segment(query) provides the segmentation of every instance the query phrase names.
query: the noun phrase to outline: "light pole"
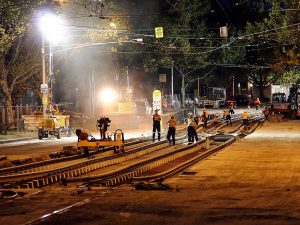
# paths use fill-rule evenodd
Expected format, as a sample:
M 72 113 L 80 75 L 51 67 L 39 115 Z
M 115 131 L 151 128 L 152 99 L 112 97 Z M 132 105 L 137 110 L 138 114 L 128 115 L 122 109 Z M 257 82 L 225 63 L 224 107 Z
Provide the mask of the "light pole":
M 47 95 L 46 91 L 47 89 L 46 78 L 46 74 L 45 57 L 45 35 L 43 29 L 42 32 L 42 83 L 41 87 L 42 97 L 42 104 L 43 114 L 44 118 L 46 116 L 47 100 Z
M 174 63 L 172 60 L 171 75 L 171 106 L 174 107 L 174 67 L 173 63 Z
M 40 26 L 42 30 L 42 77 L 41 91 L 43 98 L 42 96 L 43 114 L 45 118 L 46 116 L 47 109 L 49 105 L 49 109 L 51 115 L 52 113 L 52 79 L 54 74 L 53 71 L 53 42 L 57 40 L 61 34 L 59 36 L 59 32 L 60 34 L 62 30 L 61 22 L 58 16 L 51 14 L 46 14 L 41 17 Z M 48 82 L 47 84 L 46 73 L 45 47 L 45 37 L 48 39 L 49 43 L 49 69 Z
M 250 83 L 250 89 L 251 99 L 252 101 L 253 95 L 253 85 L 254 84 Z

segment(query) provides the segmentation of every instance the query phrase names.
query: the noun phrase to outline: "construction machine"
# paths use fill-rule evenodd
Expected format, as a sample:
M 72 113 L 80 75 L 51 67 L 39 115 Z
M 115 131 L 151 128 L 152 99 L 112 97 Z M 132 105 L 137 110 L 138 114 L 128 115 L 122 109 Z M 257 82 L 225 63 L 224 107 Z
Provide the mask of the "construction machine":
M 273 93 L 272 97 L 271 113 L 280 113 L 288 117 L 293 118 L 300 117 L 300 89 L 299 84 L 294 84 L 290 87 L 288 99 L 285 94 L 286 93 Z
M 70 126 L 69 127 L 69 122 L 70 116 L 68 115 L 51 115 L 53 116 L 48 116 L 42 119 L 42 123 L 41 127 L 38 128 L 38 137 L 41 141 L 44 138 L 48 138 L 52 136 L 56 137 L 58 139 L 62 138 L 61 137 L 62 132 L 63 133 L 67 136 L 71 136 L 72 134 L 72 130 Z
M 113 133 L 111 135 L 107 135 L 107 130 L 110 125 L 111 120 L 107 117 L 101 117 L 97 122 L 97 128 L 100 132 L 100 139 L 97 139 L 91 135 L 91 134 L 86 131 L 79 129 L 76 130 L 76 134 L 78 138 L 77 148 L 83 151 L 85 155 L 89 155 L 89 149 L 96 149 L 113 146 L 114 148 L 114 153 L 118 153 L 122 152 L 123 153 L 125 152 L 124 145 L 124 134 L 122 130 L 118 129 Z

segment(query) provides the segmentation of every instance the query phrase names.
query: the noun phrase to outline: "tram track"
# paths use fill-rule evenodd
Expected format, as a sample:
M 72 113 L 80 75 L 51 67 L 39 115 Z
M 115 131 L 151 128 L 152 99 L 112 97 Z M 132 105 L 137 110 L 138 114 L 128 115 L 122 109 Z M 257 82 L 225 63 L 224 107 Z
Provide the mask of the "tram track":
M 224 142 L 220 143 L 219 138 L 214 141 L 216 135 L 212 138 L 213 142 L 209 144 L 214 147 L 208 150 L 207 140 L 203 140 L 195 144 L 182 147 L 174 151 L 133 164 L 125 167 L 118 170 L 96 176 L 90 176 L 82 178 L 72 178 L 67 181 L 72 182 L 85 181 L 87 186 L 95 185 L 106 186 L 115 186 L 129 181 L 142 180 L 151 180 L 159 178 L 165 178 L 182 170 L 206 158 L 234 142 L 235 138 L 234 136 L 228 136 L 223 137 Z M 260 116 L 253 117 L 251 122 L 253 127 L 249 132 L 253 132 L 262 121 L 264 117 Z M 239 124 L 236 129 L 240 130 L 241 126 Z M 239 132 L 239 135 L 244 135 L 244 132 Z
M 61 157 L 57 158 L 33 163 L 29 163 L 22 165 L 0 169 L 0 177 L 3 176 L 9 175 L 29 173 L 36 172 L 44 170 L 49 170 L 53 169 L 58 168 L 67 163 L 70 162 L 74 164 L 86 161 L 88 158 L 92 158 L 113 155 L 112 151 L 114 147 L 105 147 L 105 148 L 94 150 L 90 152 L 88 157 L 82 154 L 78 155 L 78 154 L 70 156 Z M 132 139 L 128 141 L 125 141 L 126 151 L 147 145 L 152 144 L 151 137 L 140 138 Z M 185 129 L 179 129 L 179 133 L 183 134 L 181 138 L 185 138 Z M 162 140 L 165 136 L 167 135 L 162 135 Z M 68 147 L 74 147 L 73 145 Z
M 104 156 L 100 158 L 85 159 L 84 161 L 80 161 L 80 157 L 75 160 L 71 159 L 75 162 L 71 165 L 67 165 L 59 168 L 54 168 L 42 167 L 42 161 L 38 166 L 43 169 L 38 171 L 28 167 L 23 166 L 23 170 L 19 171 L 16 173 L 5 171 L 8 173 L 2 173 L 0 177 L 0 185 L 3 187 L 28 188 L 38 188 L 60 181 L 65 180 L 70 181 L 73 177 L 82 176 L 85 174 L 104 168 L 124 162 L 135 159 L 159 150 L 168 149 L 168 145 L 166 140 L 163 141 L 152 143 L 145 141 L 143 146 L 133 148 L 125 153 L 126 154 Z M 194 144 L 189 146 L 183 146 L 174 152 L 186 152 L 190 151 L 189 148 L 193 148 Z M 175 153 L 169 153 L 166 155 L 159 156 L 161 161 L 165 162 L 166 159 L 171 159 Z M 198 142 L 200 143 L 195 144 L 195 148 L 199 148 L 199 145 L 203 145 L 203 141 Z M 177 142 L 186 138 L 186 134 L 177 139 Z M 140 140 L 136 140 L 131 146 L 138 145 Z M 215 128 L 210 128 L 217 130 L 216 127 L 220 126 L 220 123 L 216 124 Z M 58 160 L 59 163 L 63 163 L 63 158 Z M 113 176 L 112 172 L 109 176 Z M 135 164 L 130 166 L 136 166 Z M 84 180 L 87 180 L 86 176 Z
M 83 174 L 91 171 L 97 169 L 118 163 L 132 157 L 138 157 L 160 148 L 164 145 L 166 145 L 166 140 L 153 143 L 147 140 L 143 144 L 139 140 L 130 143 L 134 146 L 138 144 L 138 147 L 132 147 L 123 154 L 113 154 L 112 151 L 108 152 L 111 148 L 107 148 L 107 155 L 102 157 L 102 152 L 97 151 L 91 154 L 89 158 L 82 156 L 69 157 L 43 162 L 35 163 L 28 165 L 19 166 L 18 168 L 6 168 L 0 177 L 0 185 L 23 187 L 23 188 L 30 187 L 39 187 L 47 185 L 68 177 L 71 177 L 79 174 Z M 180 139 L 184 139 L 186 135 L 183 135 Z M 97 155 L 100 156 L 96 158 Z

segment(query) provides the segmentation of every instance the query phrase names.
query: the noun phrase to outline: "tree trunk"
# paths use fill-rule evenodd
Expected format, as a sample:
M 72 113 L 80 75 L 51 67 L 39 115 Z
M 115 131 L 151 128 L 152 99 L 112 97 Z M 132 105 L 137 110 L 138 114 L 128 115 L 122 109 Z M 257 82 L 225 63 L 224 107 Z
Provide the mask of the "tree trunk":
M 182 82 L 181 87 L 182 101 L 183 108 L 185 105 L 185 77 L 182 73 L 182 80 L 181 84 Z
M 9 90 L 8 86 L 6 82 L 0 82 L 1 89 L 0 91 L 3 95 L 4 110 L 5 116 L 5 130 L 12 124 L 13 120 L 13 116 L 12 103 L 11 94 Z

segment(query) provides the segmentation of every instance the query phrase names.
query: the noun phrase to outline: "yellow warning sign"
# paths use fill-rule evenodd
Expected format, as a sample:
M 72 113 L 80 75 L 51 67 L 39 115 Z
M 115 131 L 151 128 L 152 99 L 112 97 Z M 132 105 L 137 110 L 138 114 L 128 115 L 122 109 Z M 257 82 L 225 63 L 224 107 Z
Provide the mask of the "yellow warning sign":
M 47 96 L 43 96 L 42 99 L 42 103 L 43 105 L 47 105 L 48 101 L 48 100 Z
M 153 93 L 153 111 L 156 110 L 156 109 L 161 110 L 161 92 L 158 90 L 154 90 Z
M 163 38 L 163 27 L 156 27 L 155 30 L 155 37 L 158 38 Z

